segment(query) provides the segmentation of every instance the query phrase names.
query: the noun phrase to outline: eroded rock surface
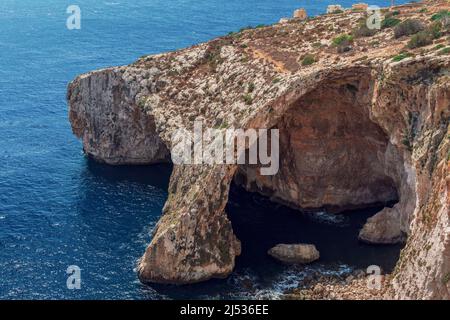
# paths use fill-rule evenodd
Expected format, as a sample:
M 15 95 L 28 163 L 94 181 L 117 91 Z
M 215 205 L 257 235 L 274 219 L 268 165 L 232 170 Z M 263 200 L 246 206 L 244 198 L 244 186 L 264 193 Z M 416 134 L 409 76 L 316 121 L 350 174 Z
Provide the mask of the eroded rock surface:
M 150 164 L 169 161 L 169 152 L 166 146 L 155 132 L 155 123 L 153 118 L 148 116 L 135 102 L 132 97 L 133 91 L 132 85 L 127 82 L 127 75 L 129 71 L 125 68 L 113 68 L 94 72 L 79 77 L 69 85 L 67 97 L 70 105 L 69 117 L 72 125 L 73 132 L 82 140 L 85 153 L 96 160 L 114 165 L 131 164 L 135 165 L 142 164 Z
M 401 229 L 400 214 L 395 206 L 394 208 L 386 208 L 369 219 L 360 232 L 359 239 L 364 242 L 374 244 L 392 244 L 404 242 L 405 238 L 404 234 Z
M 280 172 L 274 176 L 261 176 L 256 167 L 229 165 L 175 166 L 171 179 L 168 199 L 152 240 L 139 264 L 139 277 L 143 282 L 190 283 L 227 276 L 232 272 L 240 247 L 225 211 L 230 183 L 234 179 L 249 189 L 269 196 L 274 200 L 296 207 L 331 207 L 337 210 L 350 206 L 365 206 L 375 202 L 399 201 L 391 215 L 398 215 L 395 224 L 408 238 L 395 271 L 389 279 L 389 297 L 450 299 L 450 268 L 449 177 L 450 57 L 435 48 L 438 43 L 446 43 L 446 32 L 431 45 L 410 51 L 411 56 L 397 62 L 392 59 L 404 49 L 409 37 L 395 39 L 391 28 L 383 29 L 370 38 L 356 38 L 348 52 L 341 53 L 331 44 L 334 38 L 357 27 L 365 14 L 361 12 L 347 12 L 337 15 L 326 15 L 304 21 L 296 21 L 237 33 L 189 48 L 170 53 L 145 57 L 126 67 L 105 69 L 80 76 L 70 84 L 68 96 L 73 133 L 82 138 L 85 152 L 97 160 L 113 164 L 160 162 L 167 160 L 173 132 L 180 127 L 192 128 L 194 119 L 203 119 L 206 128 L 279 128 L 281 133 Z M 418 18 L 429 24 L 431 15 L 448 6 L 447 1 L 431 1 L 395 8 L 400 11 L 399 19 Z M 308 65 L 302 63 L 306 54 L 314 55 L 315 63 Z

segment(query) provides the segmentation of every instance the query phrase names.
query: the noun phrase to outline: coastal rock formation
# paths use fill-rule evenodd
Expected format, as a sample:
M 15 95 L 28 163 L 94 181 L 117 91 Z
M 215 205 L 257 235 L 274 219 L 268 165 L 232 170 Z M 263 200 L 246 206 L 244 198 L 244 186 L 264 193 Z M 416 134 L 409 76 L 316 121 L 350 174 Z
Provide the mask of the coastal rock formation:
M 69 85 L 68 96 L 73 133 L 82 138 L 85 152 L 97 160 L 113 164 L 149 164 L 167 160 L 173 132 L 182 127 L 191 130 L 195 119 L 202 119 L 205 127 L 220 129 L 233 128 L 278 128 L 280 132 L 280 170 L 275 176 L 261 176 L 259 166 L 235 165 L 175 165 L 170 181 L 169 196 L 151 242 L 139 264 L 138 273 L 142 282 L 176 283 L 181 284 L 226 277 L 232 272 L 240 247 L 225 211 L 232 180 L 250 190 L 266 195 L 273 200 L 298 208 L 327 208 L 337 212 L 349 208 L 398 201 L 393 210 L 385 211 L 369 222 L 376 230 L 387 226 L 381 221 L 386 214 L 394 223 L 389 223 L 389 236 L 403 234 L 407 237 L 406 246 L 389 281 L 388 296 L 405 299 L 450 299 L 449 149 L 450 87 L 450 59 L 447 40 L 449 33 L 443 29 L 433 43 L 414 49 L 404 49 L 411 37 L 395 38 L 392 28 L 383 29 L 370 36 L 352 39 L 351 51 L 343 52 L 336 48 L 336 38 L 359 27 L 366 13 L 348 11 L 343 14 L 335 14 L 243 31 L 175 52 L 144 57 L 129 66 L 105 69 L 79 76 Z M 444 0 L 431 0 L 398 8 L 401 20 L 416 18 L 429 25 L 431 15 L 449 6 Z M 314 58 L 305 64 L 306 55 Z
M 284 263 L 289 264 L 308 264 L 317 260 L 320 258 L 320 254 L 314 245 L 308 244 L 280 244 L 268 250 L 268 254 L 274 258 Z
M 73 131 L 76 136 L 82 139 L 85 153 L 96 160 L 110 164 L 148 164 L 169 161 L 169 152 L 166 146 L 155 132 L 155 123 L 153 118 L 148 116 L 134 101 L 132 97 L 136 88 L 129 86 L 125 79 L 129 71 L 125 68 L 116 68 L 97 71 L 79 77 L 69 85 L 68 94 L 69 105 L 78 107 L 70 109 L 69 116 Z M 148 70 L 149 76 L 153 70 Z
M 236 178 L 247 190 L 262 193 L 276 201 L 298 208 L 319 209 L 325 207 L 330 211 L 341 211 L 347 209 L 398 200 L 397 190 L 393 177 L 388 174 L 389 170 L 396 170 L 385 155 L 391 152 L 393 157 L 400 157 L 393 148 L 389 148 L 389 141 L 382 129 L 371 120 L 369 115 L 370 95 L 370 82 L 367 70 L 352 68 L 340 72 L 340 80 L 325 81 L 298 100 L 294 101 L 277 124 L 280 131 L 280 169 L 277 175 L 267 177 L 259 174 L 259 168 L 254 166 L 241 166 Z
M 404 241 L 404 235 L 401 229 L 400 218 L 400 214 L 395 206 L 394 208 L 386 208 L 369 219 L 360 232 L 359 239 L 364 242 L 375 244 L 392 244 L 399 243 Z

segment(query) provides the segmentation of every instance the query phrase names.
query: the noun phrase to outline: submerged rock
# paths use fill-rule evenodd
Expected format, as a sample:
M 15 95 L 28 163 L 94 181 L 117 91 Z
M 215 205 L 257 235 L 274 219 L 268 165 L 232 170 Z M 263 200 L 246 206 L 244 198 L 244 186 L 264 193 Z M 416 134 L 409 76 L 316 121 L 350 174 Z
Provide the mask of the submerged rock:
M 320 254 L 314 245 L 308 244 L 279 244 L 272 248 L 267 253 L 274 258 L 284 263 L 291 264 L 307 264 L 315 261 L 320 258 Z
M 400 215 L 396 207 L 392 208 L 386 208 L 381 211 L 374 216 L 368 219 L 362 230 L 360 231 L 359 235 L 359 239 L 364 242 L 374 244 L 393 244 L 400 243 L 404 241 L 404 234 L 401 229 Z

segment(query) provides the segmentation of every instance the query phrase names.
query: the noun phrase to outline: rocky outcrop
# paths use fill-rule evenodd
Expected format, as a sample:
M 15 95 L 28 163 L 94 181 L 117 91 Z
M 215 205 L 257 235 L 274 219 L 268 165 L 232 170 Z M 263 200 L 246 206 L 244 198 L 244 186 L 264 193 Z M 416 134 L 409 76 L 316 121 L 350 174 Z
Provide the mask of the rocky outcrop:
M 280 244 L 268 250 L 268 254 L 274 258 L 284 263 L 289 264 L 308 264 L 317 260 L 320 258 L 320 254 L 314 245 L 308 244 Z
M 296 10 L 295 9 L 293 16 L 293 17 L 298 19 L 303 20 L 307 19 L 307 17 L 308 17 L 305 9 L 301 8 Z
M 400 213 L 395 206 L 394 208 L 386 208 L 369 219 L 360 232 L 359 239 L 364 242 L 372 244 L 391 244 L 400 243 L 405 240 L 404 232 L 403 234 L 400 221 Z
M 194 119 L 202 119 L 206 128 L 278 128 L 280 132 L 280 171 L 275 176 L 261 176 L 258 166 L 232 165 L 175 165 L 171 178 L 168 198 L 160 221 L 138 268 L 140 281 L 181 284 L 226 277 L 232 271 L 241 247 L 225 212 L 230 184 L 234 180 L 248 189 L 268 196 L 273 200 L 295 207 L 319 208 L 326 207 L 338 211 L 351 207 L 366 206 L 398 200 L 394 210 L 387 210 L 370 221 L 366 229 L 373 225 L 377 240 L 404 233 L 407 237 L 406 245 L 390 282 L 389 296 L 400 298 L 450 298 L 450 245 L 448 156 L 449 152 L 450 82 L 450 55 L 435 49 L 437 42 L 444 43 L 446 34 L 427 47 L 411 50 L 409 57 L 402 60 L 392 58 L 404 50 L 407 38 L 394 39 L 392 29 L 383 29 L 370 38 L 356 38 L 349 52 L 340 53 L 331 42 L 334 38 L 357 27 L 365 13 L 348 11 L 344 14 L 322 16 L 304 21 L 293 20 L 288 23 L 244 31 L 176 52 L 145 57 L 126 67 L 105 69 L 77 77 L 69 86 L 70 118 L 74 133 L 82 138 L 85 152 L 93 158 L 113 164 L 166 162 L 171 145 L 171 136 L 180 126 L 191 130 Z M 401 7 L 400 19 L 419 18 L 428 23 L 430 16 L 447 5 L 440 0 Z M 314 64 L 302 64 L 306 54 L 314 56 Z M 389 223 L 381 221 L 384 215 L 390 219 Z M 429 10 L 425 13 L 420 11 L 424 5 Z
M 125 164 L 151 164 L 169 161 L 169 152 L 166 146 L 155 132 L 155 123 L 153 118 L 148 116 L 132 97 L 137 88 L 136 83 L 133 87 L 128 80 L 129 68 L 113 68 L 94 72 L 79 77 L 69 85 L 67 97 L 70 105 L 69 117 L 74 134 L 82 139 L 85 153 L 96 160 L 114 165 Z M 151 78 L 151 69 L 148 73 Z
M 234 267 L 234 257 L 240 254 L 240 243 L 233 233 L 230 221 L 223 213 L 228 195 L 228 188 L 232 175 L 230 168 L 222 167 L 214 170 L 185 166 L 176 166 L 172 175 L 169 190 L 170 195 L 163 211 L 163 216 L 156 227 L 152 241 L 141 260 L 138 269 L 139 278 L 144 282 L 170 283 L 185 284 L 203 281 L 213 278 L 223 278 L 230 274 Z
M 371 87 L 369 70 L 364 68 L 350 68 L 340 72 L 340 80 L 323 81 L 313 90 L 304 95 L 301 99 L 295 100 L 276 125 L 280 131 L 280 169 L 277 175 L 267 177 L 259 174 L 259 168 L 254 166 L 240 166 L 236 180 L 249 190 L 265 194 L 274 200 L 298 208 L 318 209 L 324 207 L 331 211 L 341 211 L 347 209 L 398 200 L 397 189 L 393 179 L 388 173 L 392 166 L 385 156 L 390 149 L 387 135 L 369 118 L 370 93 Z

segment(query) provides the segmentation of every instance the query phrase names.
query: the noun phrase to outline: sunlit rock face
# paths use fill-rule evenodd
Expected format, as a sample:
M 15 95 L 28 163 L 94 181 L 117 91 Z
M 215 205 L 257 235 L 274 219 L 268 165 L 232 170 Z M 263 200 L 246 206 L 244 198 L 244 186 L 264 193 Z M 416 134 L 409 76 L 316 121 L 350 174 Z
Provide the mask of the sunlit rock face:
M 260 176 L 258 169 L 250 166 L 218 165 L 175 166 L 170 183 L 169 196 L 151 242 L 138 266 L 140 281 L 182 284 L 227 277 L 232 271 L 241 248 L 225 212 L 230 185 L 233 179 L 253 191 L 268 195 L 274 200 L 300 208 L 327 207 L 332 210 L 398 200 L 392 211 L 395 230 L 408 238 L 389 285 L 389 297 L 401 298 L 450 299 L 450 264 L 449 181 L 450 57 L 433 49 L 435 45 L 412 50 L 413 56 L 399 61 L 392 60 L 405 48 L 405 39 L 395 39 L 391 28 L 380 30 L 368 42 L 366 38 L 356 38 L 349 52 L 341 53 L 330 44 L 342 32 L 350 33 L 364 16 L 364 12 L 348 12 L 338 15 L 325 15 L 313 19 L 248 30 L 175 52 L 145 57 L 126 67 L 104 69 L 77 77 L 69 86 L 68 92 L 70 119 L 74 133 L 82 139 L 85 153 L 97 160 L 113 164 L 137 164 L 167 161 L 172 135 L 180 126 L 191 129 L 195 119 L 202 118 L 205 126 L 213 128 L 280 128 L 280 171 L 274 176 Z M 447 3 L 437 0 L 400 7 L 400 18 L 417 18 L 428 24 L 431 16 Z M 374 243 L 387 236 L 381 232 L 383 217 L 380 212 L 372 239 Z M 314 64 L 302 65 L 305 54 L 314 54 Z
M 89 156 L 98 161 L 114 165 L 122 165 L 127 164 L 131 165 L 150 164 L 169 161 L 169 152 L 166 146 L 155 132 L 155 123 L 153 118 L 148 116 L 135 102 L 132 96 L 132 89 L 126 84 L 126 68 L 115 68 L 95 72 L 79 77 L 69 85 L 67 97 L 70 105 L 69 117 L 72 125 L 73 132 L 82 140 L 85 153 Z

